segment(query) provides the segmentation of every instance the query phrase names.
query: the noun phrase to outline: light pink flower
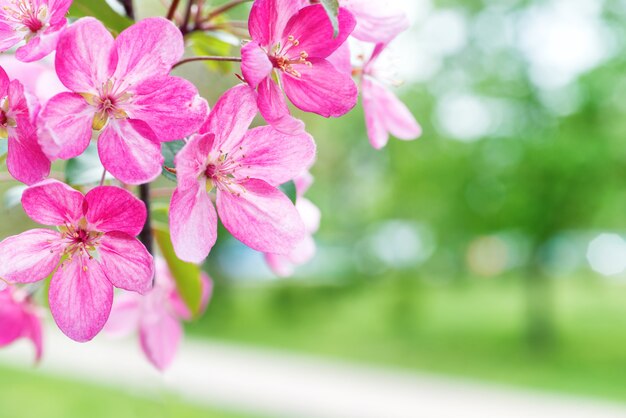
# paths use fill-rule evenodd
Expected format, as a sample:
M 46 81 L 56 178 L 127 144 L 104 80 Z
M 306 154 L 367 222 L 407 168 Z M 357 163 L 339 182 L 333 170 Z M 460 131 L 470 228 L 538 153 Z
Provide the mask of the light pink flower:
M 0 52 L 4 52 L 24 40 L 26 44 L 18 48 L 16 54 L 18 59 L 25 62 L 31 62 L 43 58 L 55 49 L 59 36 L 67 22 L 65 16 L 71 4 L 71 0 L 0 0 Z
M 0 291 L 0 347 L 4 347 L 21 338 L 26 338 L 31 340 L 35 347 L 35 354 L 36 362 L 40 360 L 43 350 L 41 319 L 38 312 L 38 308 L 26 294 L 27 293 L 13 287 L 9 287 L 4 290 Z
M 139 330 L 141 348 L 148 359 L 157 369 L 164 370 L 170 366 L 174 358 L 183 335 L 181 320 L 192 320 L 192 315 L 182 299 L 176 288 L 175 282 L 165 262 L 160 258 L 155 258 L 156 275 L 154 288 L 143 296 L 133 293 L 124 293 L 116 297 L 109 320 L 105 326 L 105 331 L 113 335 L 124 336 Z M 212 293 L 213 284 L 209 276 L 202 272 L 201 279 L 202 291 L 200 313 L 204 312 Z
M 265 254 L 265 259 L 272 271 L 279 277 L 287 277 L 293 274 L 296 266 L 305 264 L 313 258 L 316 252 L 316 245 L 312 235 L 316 233 L 319 228 L 321 216 L 320 209 L 309 200 L 303 196 L 306 192 L 312 183 L 313 179 L 309 172 L 307 171 L 294 179 L 297 197 L 295 206 L 304 223 L 306 232 L 305 236 L 296 246 L 292 251 L 284 255 L 268 253 Z
M 300 9 L 301 2 L 289 0 L 256 0 L 252 7 L 249 20 L 249 30 L 253 40 L 242 48 L 242 70 L 244 77 L 250 86 L 258 89 L 258 103 L 261 114 L 272 126 L 284 133 L 293 134 L 301 133 L 304 128 L 303 123 L 291 116 L 279 86 L 272 79 L 272 73 L 276 73 L 277 78 L 287 96 L 295 106 L 304 111 L 316 113 L 325 117 L 336 117 L 344 115 L 355 106 L 358 93 L 350 74 L 338 71 L 327 59 L 338 47 L 344 43 L 355 27 L 354 17 L 346 10 L 340 9 L 339 17 L 339 35 L 335 37 L 331 23 L 322 5 L 317 4 Z
M 51 158 L 67 159 L 81 154 L 87 147 L 92 136 L 92 130 L 101 131 L 98 140 L 99 155 L 105 168 L 114 176 L 126 184 L 138 184 L 151 181 L 160 174 L 163 161 L 159 143 L 183 138 L 197 130 L 205 119 L 208 109 L 206 101 L 200 98 L 194 85 L 186 80 L 168 75 L 172 66 L 182 57 L 184 45 L 181 33 L 171 22 L 161 18 L 144 19 L 123 31 L 115 40 L 100 22 L 92 18 L 83 18 L 66 29 L 59 40 L 56 57 L 56 69 L 62 83 L 72 91 L 55 96 L 48 102 L 42 114 L 46 135 L 41 139 L 44 150 Z
M 128 191 L 117 187 L 105 186 L 94 188 L 84 196 L 79 192 L 56 180 L 46 180 L 27 189 L 22 196 L 22 205 L 30 218 L 41 224 L 58 227 L 58 231 L 46 229 L 35 229 L 7 238 L 0 243 L 0 277 L 11 283 L 29 283 L 42 280 L 52 274 L 49 293 L 49 303 L 52 315 L 60 329 L 69 337 L 80 342 L 91 340 L 103 327 L 109 315 L 113 298 L 113 287 L 144 293 L 150 288 L 154 273 L 153 258 L 135 237 L 141 230 L 146 219 L 145 205 Z
M 59 93 L 66 90 L 58 78 L 55 71 L 53 63 L 52 56 L 38 62 L 26 63 L 19 61 L 13 54 L 2 54 L 0 57 L 0 64 L 5 70 L 10 79 L 15 79 L 20 81 L 26 90 L 32 93 L 39 101 L 43 106 L 50 98 Z
M 257 112 L 255 93 L 247 85 L 240 85 L 229 90 L 220 98 L 199 134 L 192 137 L 175 159 L 178 181 L 178 186 L 173 194 L 170 211 L 170 223 L 173 246 L 178 257 L 185 261 L 200 262 L 207 256 L 217 238 L 217 214 L 207 190 L 216 189 L 216 204 L 222 223 L 236 238 L 255 250 L 283 254 L 288 253 L 303 237 L 306 230 L 293 204 L 276 186 L 291 179 L 311 163 L 315 155 L 315 145 L 312 138 L 306 133 L 293 136 L 282 134 L 269 126 L 248 129 Z
M 352 36 L 362 41 L 374 43 L 388 43 L 400 33 L 408 29 L 410 25 L 408 18 L 404 12 L 393 6 L 392 2 L 364 0 L 340 0 L 339 4 L 352 13 L 357 23 Z
M 377 149 L 382 148 L 388 143 L 389 133 L 402 140 L 412 140 L 418 138 L 421 134 L 421 128 L 408 108 L 385 85 L 378 75 L 376 63 L 381 53 L 385 48 L 386 44 L 377 44 L 370 59 L 365 64 L 362 74 L 361 91 L 368 135 L 371 145 Z
M 7 168 L 13 177 L 27 184 L 32 184 L 43 179 L 49 174 L 51 163 L 42 151 L 37 139 L 36 118 L 39 106 L 35 97 L 27 93 L 21 83 L 16 80 L 10 81 L 4 69 L 0 66 L 0 139 L 8 139 Z

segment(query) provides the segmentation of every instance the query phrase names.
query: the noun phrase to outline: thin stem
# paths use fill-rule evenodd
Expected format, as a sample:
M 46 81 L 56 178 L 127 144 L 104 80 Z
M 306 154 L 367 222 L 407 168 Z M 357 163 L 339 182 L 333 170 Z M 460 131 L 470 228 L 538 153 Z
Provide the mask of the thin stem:
M 239 5 L 253 0 L 231 0 L 231 1 L 213 10 L 208 14 L 206 19 L 204 20 L 208 21 L 214 18 Z
M 171 3 L 167 13 L 166 17 L 168 20 L 172 20 L 174 16 L 180 2 L 180 0 L 172 0 L 172 3 Z
M 151 226 L 150 201 L 150 188 L 149 184 L 142 184 L 139 188 L 140 199 L 143 201 L 146 207 L 147 213 L 146 221 L 142 230 L 139 236 L 140 241 L 142 242 L 150 254 L 154 254 L 153 251 L 153 234 Z
M 177 67 L 186 63 L 198 61 L 209 61 L 232 62 L 241 62 L 241 57 L 232 57 L 210 56 L 197 56 L 195 57 L 187 58 L 180 61 L 172 66 L 172 69 Z
M 130 19 L 135 20 L 135 16 L 133 4 L 133 0 L 118 0 L 122 5 L 124 9 L 126 14 Z
M 104 169 L 101 178 L 99 185 L 99 186 L 103 186 L 106 178 L 107 171 L 108 170 Z
M 189 31 L 189 24 L 191 16 L 192 7 L 193 7 L 194 0 L 188 0 L 187 7 L 186 6 L 183 22 L 180 27 L 180 29 L 183 35 L 187 34 Z

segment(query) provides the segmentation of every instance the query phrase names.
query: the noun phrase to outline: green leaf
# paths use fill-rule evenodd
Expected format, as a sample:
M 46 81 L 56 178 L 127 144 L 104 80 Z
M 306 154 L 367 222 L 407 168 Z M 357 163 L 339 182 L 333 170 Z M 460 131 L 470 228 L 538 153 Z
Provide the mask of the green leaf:
M 195 318 L 200 312 L 202 300 L 202 293 L 201 270 L 199 266 L 194 264 L 181 261 L 175 254 L 171 241 L 170 235 L 166 226 L 162 224 L 156 223 L 154 230 L 155 240 L 164 258 L 175 281 L 179 294 Z
M 174 161 L 175 157 L 178 153 L 184 146 L 185 142 L 181 140 L 166 142 L 162 143 L 161 151 L 164 158 L 164 167 L 162 170 L 162 175 L 166 178 L 172 181 L 177 182 L 176 175 L 165 169 L 165 167 L 171 168 L 175 167 Z
M 96 17 L 98 19 L 108 28 L 118 33 L 132 25 L 133 21 L 128 18 L 117 13 L 109 6 L 105 0 L 74 0 L 69 12 L 69 16 L 73 18 L 78 18 L 88 16 Z
M 283 193 L 287 195 L 291 201 L 295 204 L 297 198 L 297 194 L 296 187 L 294 181 L 290 181 L 288 182 L 283 184 L 279 186 L 279 188 Z
M 334 37 L 337 37 L 339 33 L 339 25 L 338 21 L 339 7 L 339 0 L 320 0 L 330 20 L 334 30 Z
M 4 163 L 6 160 L 8 153 L 8 140 L 0 140 L 0 164 Z
M 28 186 L 20 185 L 19 186 L 15 186 L 8 189 L 4 192 L 4 196 L 3 201 L 5 209 L 9 209 L 15 207 L 20 204 L 22 195 Z
M 210 32 L 194 32 L 188 36 L 191 47 L 195 55 L 201 56 L 205 55 L 212 56 L 227 56 L 232 55 L 232 48 L 240 45 L 239 39 L 225 32 L 214 31 Z M 229 72 L 232 68 L 232 63 L 228 62 L 208 61 L 204 61 L 211 71 Z
M 65 166 L 65 175 L 66 183 L 73 185 L 79 185 L 96 184 L 101 180 L 104 168 L 99 158 L 96 143 L 90 143 L 90 144 L 83 154 L 78 157 L 70 159 Z

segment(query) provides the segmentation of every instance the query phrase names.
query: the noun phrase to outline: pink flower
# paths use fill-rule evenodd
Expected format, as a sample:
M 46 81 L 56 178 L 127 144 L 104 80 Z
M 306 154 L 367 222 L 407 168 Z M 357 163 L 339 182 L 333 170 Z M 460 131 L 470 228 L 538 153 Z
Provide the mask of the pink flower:
M 181 320 L 192 320 L 192 315 L 176 289 L 175 282 L 165 262 L 161 258 L 156 258 L 156 275 L 154 288 L 143 296 L 132 293 L 124 293 L 116 298 L 109 320 L 105 326 L 105 331 L 111 334 L 122 336 L 139 330 L 141 348 L 148 359 L 156 368 L 163 371 L 172 363 L 183 335 Z M 203 272 L 201 278 L 202 292 L 200 313 L 204 311 L 211 296 L 213 284 L 210 278 Z
M 18 48 L 16 54 L 18 59 L 25 62 L 31 62 L 43 58 L 55 49 L 59 36 L 66 24 L 65 16 L 71 4 L 71 0 L 2 0 L 0 8 L 0 52 L 4 52 L 24 40 L 26 44 Z
M 36 361 L 40 360 L 43 350 L 41 321 L 38 309 L 27 295 L 23 291 L 10 287 L 0 292 L 0 347 L 4 347 L 21 338 L 26 338 L 32 341 L 36 350 Z
M 10 79 L 15 79 L 20 81 L 26 90 L 34 94 L 42 105 L 55 95 L 66 90 L 61 83 L 56 74 L 52 60 L 46 59 L 38 62 L 24 63 L 16 59 L 15 55 L 3 54 L 0 57 L 0 64 L 5 70 Z
M 305 228 L 294 206 L 287 196 L 278 190 L 277 186 L 288 181 L 310 164 L 315 155 L 315 145 L 312 138 L 305 133 L 294 136 L 285 135 L 268 126 L 247 130 L 257 112 L 255 94 L 249 86 L 241 85 L 227 91 L 216 104 L 200 133 L 192 137 L 175 158 L 178 181 L 178 185 L 173 195 L 170 210 L 170 223 L 173 246 L 178 257 L 188 262 L 200 262 L 207 256 L 217 238 L 217 213 L 206 190 L 216 189 L 216 204 L 222 223 L 236 238 L 255 250 L 283 254 L 288 253 L 304 236 Z
M 301 2 L 289 0 L 256 0 L 252 7 L 249 20 L 249 30 L 253 40 L 242 48 L 242 72 L 249 85 L 254 88 L 258 88 L 258 103 L 261 114 L 272 126 L 284 133 L 293 134 L 301 133 L 304 127 L 302 122 L 293 118 L 289 113 L 288 107 L 278 86 L 271 78 L 274 71 L 280 84 L 293 104 L 303 111 L 316 113 L 325 117 L 336 117 L 344 115 L 355 106 L 358 93 L 350 74 L 338 71 L 327 59 L 338 47 L 344 43 L 355 27 L 355 21 L 351 14 L 344 9 L 340 9 L 339 17 L 339 35 L 334 37 L 331 23 L 322 5 L 317 4 L 299 9 Z
M 400 33 L 408 29 L 410 24 L 406 14 L 396 8 L 389 2 L 365 0 L 340 0 L 340 4 L 353 14 L 357 23 L 352 36 L 362 41 L 374 43 L 388 43 Z
M 313 258 L 316 252 L 316 245 L 312 235 L 316 233 L 319 228 L 321 215 L 320 210 L 309 200 L 303 196 L 306 192 L 312 183 L 313 179 L 309 172 L 307 171 L 294 179 L 296 190 L 297 198 L 295 206 L 303 221 L 305 226 L 306 233 L 304 237 L 296 246 L 292 251 L 285 255 L 266 253 L 265 258 L 271 270 L 279 277 L 287 277 L 293 274 L 296 266 L 305 264 Z
M 92 130 L 101 131 L 98 140 L 99 155 L 105 168 L 114 176 L 126 184 L 138 184 L 151 181 L 160 174 L 163 161 L 160 151 L 160 142 L 184 138 L 198 129 L 206 117 L 208 106 L 198 95 L 197 89 L 186 80 L 168 75 L 172 66 L 182 57 L 184 45 L 181 33 L 171 22 L 161 18 L 144 19 L 123 31 L 115 40 L 100 22 L 92 18 L 83 18 L 66 29 L 59 40 L 56 57 L 56 69 L 62 83 L 72 91 L 55 96 L 47 104 L 42 114 L 46 134 L 42 141 L 44 151 L 52 158 L 68 159 L 81 154 L 87 147 L 92 136 Z
M 50 162 L 42 151 L 37 139 L 36 116 L 39 106 L 37 100 L 25 91 L 21 83 L 16 80 L 10 81 L 4 69 L 0 66 L 0 139 L 8 139 L 7 168 L 13 177 L 27 184 L 32 184 L 45 178 L 50 172 Z
M 30 219 L 45 225 L 58 226 L 58 231 L 46 229 L 34 229 L 6 239 L 0 243 L 0 277 L 9 282 L 18 283 L 29 283 L 42 280 L 52 275 L 49 292 L 49 303 L 52 315 L 60 329 L 69 337 L 80 342 L 91 340 L 103 327 L 109 315 L 113 298 L 113 287 L 144 293 L 150 288 L 154 273 L 153 258 L 135 237 L 141 230 L 146 219 L 146 210 L 144 204 L 129 192 L 118 187 L 104 186 L 95 188 L 85 195 L 56 180 L 46 180 L 26 189 L 21 202 Z
M 402 140 L 412 140 L 418 138 L 421 134 L 421 128 L 409 110 L 383 83 L 376 67 L 377 60 L 386 46 L 385 44 L 378 44 L 373 51 L 372 55 L 363 68 L 361 89 L 367 129 L 371 145 L 377 149 L 382 148 L 388 143 L 389 133 Z

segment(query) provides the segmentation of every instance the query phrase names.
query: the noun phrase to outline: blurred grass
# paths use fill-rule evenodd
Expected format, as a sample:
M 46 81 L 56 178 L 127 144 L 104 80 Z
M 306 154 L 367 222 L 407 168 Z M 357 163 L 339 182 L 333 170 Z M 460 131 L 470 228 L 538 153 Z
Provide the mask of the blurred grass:
M 83 383 L 72 382 L 46 376 L 36 371 L 16 371 L 0 367 L 0 417 L 13 418 L 112 418 L 133 418 L 137 417 L 164 418 L 244 418 L 244 415 L 238 415 L 190 406 L 165 396 L 160 399 L 140 398 L 124 392 Z
M 504 383 L 626 401 L 626 289 L 623 285 L 581 277 L 553 283 L 553 319 L 557 330 L 550 345 L 544 348 L 531 347 L 526 338 L 526 309 L 523 297 L 524 285 L 519 278 L 492 280 L 468 280 L 445 284 L 433 284 L 407 277 L 396 277 L 347 287 L 312 286 L 306 282 L 280 282 L 267 286 L 222 287 L 216 290 L 216 297 L 204 319 L 188 328 L 193 334 L 240 342 L 295 350 L 357 361 L 482 379 Z

